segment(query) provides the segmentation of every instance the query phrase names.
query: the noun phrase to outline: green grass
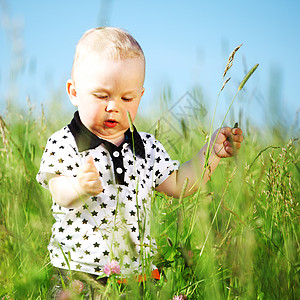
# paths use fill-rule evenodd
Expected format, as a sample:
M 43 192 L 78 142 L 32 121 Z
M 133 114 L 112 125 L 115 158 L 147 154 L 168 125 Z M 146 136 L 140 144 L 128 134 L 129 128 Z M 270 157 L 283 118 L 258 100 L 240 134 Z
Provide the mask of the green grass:
M 184 199 L 174 199 L 158 194 L 153 201 L 154 233 L 157 239 L 158 249 L 156 263 L 162 270 L 162 279 L 156 283 L 148 282 L 141 286 L 144 299 L 171 299 L 175 295 L 182 293 L 190 299 L 300 299 L 299 221 L 299 140 L 283 140 L 284 129 L 280 127 L 264 129 L 264 136 L 273 136 L 268 140 L 259 138 L 259 129 L 247 127 L 244 142 L 236 163 L 233 159 L 223 159 L 204 189 L 192 196 Z M 50 210 L 51 198 L 48 192 L 41 188 L 35 180 L 44 146 L 49 135 L 63 126 L 63 119 L 59 123 L 57 115 L 54 122 L 50 113 L 48 118 L 34 116 L 30 110 L 22 113 L 16 111 L 7 113 L 1 126 L 0 155 L 0 299 L 45 299 L 52 271 L 47 251 L 53 221 Z M 203 125 L 202 129 L 189 131 L 182 142 L 176 145 L 176 151 L 170 151 L 172 158 L 183 162 L 189 159 L 204 143 L 209 126 Z M 151 121 L 140 123 L 139 130 L 147 130 Z M 191 227 L 191 217 L 195 213 L 196 218 L 195 226 Z M 131 294 L 127 299 L 140 299 L 139 295 Z M 145 264 L 150 265 L 146 258 Z

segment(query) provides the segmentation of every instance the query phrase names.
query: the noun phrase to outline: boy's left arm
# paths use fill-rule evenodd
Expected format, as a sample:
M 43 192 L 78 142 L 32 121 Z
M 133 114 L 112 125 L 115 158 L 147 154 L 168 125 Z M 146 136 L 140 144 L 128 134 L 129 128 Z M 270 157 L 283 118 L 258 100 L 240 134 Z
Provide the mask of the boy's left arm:
M 217 129 L 212 136 L 210 144 L 211 153 L 209 158 L 208 167 L 205 171 L 202 181 L 200 180 L 204 169 L 206 153 L 208 149 L 208 145 L 206 143 L 197 154 L 189 161 L 181 165 L 178 170 L 172 173 L 164 182 L 159 185 L 156 189 L 158 191 L 177 198 L 180 196 L 185 179 L 188 178 L 188 183 L 184 197 L 191 195 L 199 189 L 200 185 L 204 185 L 208 180 L 219 163 L 221 158 L 231 157 L 236 155 L 237 151 L 241 146 L 241 142 L 243 141 L 242 130 L 238 128 L 225 127 L 220 129 L 219 135 Z

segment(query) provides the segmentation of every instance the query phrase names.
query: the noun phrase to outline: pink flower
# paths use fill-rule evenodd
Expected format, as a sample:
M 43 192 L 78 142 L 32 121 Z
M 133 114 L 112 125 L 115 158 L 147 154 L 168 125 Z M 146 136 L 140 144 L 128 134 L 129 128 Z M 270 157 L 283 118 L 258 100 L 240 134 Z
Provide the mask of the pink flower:
M 112 260 L 112 261 L 104 266 L 104 273 L 109 276 L 112 274 L 120 274 L 120 267 L 117 261 L 116 260 Z
M 174 300 L 184 300 L 188 298 L 184 295 L 180 294 L 181 295 L 176 295 L 171 299 Z
M 83 291 L 84 287 L 84 284 L 79 280 L 75 280 L 71 283 L 71 287 L 72 291 L 73 291 L 78 294 L 79 294 Z
M 57 297 L 58 300 L 72 300 L 72 295 L 71 291 L 67 290 L 62 290 L 64 291 L 60 291 Z

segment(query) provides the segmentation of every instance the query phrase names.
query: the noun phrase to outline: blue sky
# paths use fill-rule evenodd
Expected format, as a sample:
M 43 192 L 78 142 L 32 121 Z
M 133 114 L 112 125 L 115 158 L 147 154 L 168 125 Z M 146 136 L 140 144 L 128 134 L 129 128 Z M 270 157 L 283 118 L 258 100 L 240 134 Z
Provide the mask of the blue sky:
M 64 91 L 65 81 L 69 78 L 76 44 L 83 33 L 89 28 L 104 25 L 116 26 L 128 30 L 140 43 L 145 53 L 147 65 L 145 86 L 146 90 L 140 110 L 141 114 L 159 106 L 159 100 L 163 90 L 169 86 L 172 92 L 172 101 L 176 101 L 187 91 L 191 92 L 195 87 L 201 88 L 207 106 L 213 107 L 221 84 L 222 75 L 229 55 L 236 46 L 243 43 L 235 58 L 233 66 L 229 74 L 232 78 L 224 90 L 219 109 L 220 115 L 224 114 L 231 99 L 244 75 L 254 64 L 259 63 L 259 67 L 247 84 L 234 107 L 236 112 L 241 107 L 248 116 L 258 123 L 264 122 L 271 111 L 275 117 L 289 124 L 293 122 L 299 109 L 300 65 L 299 55 L 300 51 L 300 0 L 261 0 L 243 1 L 238 0 L 218 1 L 167 1 L 118 0 L 108 1 L 93 0 L 83 1 L 58 0 L 46 1 L 34 1 L 0 0 L 1 17 L 0 38 L 0 108 L 3 112 L 6 97 L 11 96 L 18 105 L 25 106 L 27 95 L 33 104 L 47 103 L 54 94 L 61 94 L 68 110 L 74 111 Z M 17 71 L 13 80 L 10 71 L 13 65 Z M 15 49 L 18 60 L 14 59 L 13 50 Z

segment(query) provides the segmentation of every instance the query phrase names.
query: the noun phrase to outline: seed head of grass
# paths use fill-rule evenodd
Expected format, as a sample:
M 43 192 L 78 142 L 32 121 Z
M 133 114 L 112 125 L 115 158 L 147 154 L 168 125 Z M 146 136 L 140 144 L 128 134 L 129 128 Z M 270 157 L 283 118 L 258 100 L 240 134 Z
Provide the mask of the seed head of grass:
M 235 54 L 243 44 L 241 44 L 235 48 L 230 55 L 225 69 L 223 74 L 223 78 L 225 77 L 229 69 L 232 67 L 233 61 Z
M 182 188 L 179 200 L 180 204 L 181 203 L 187 188 L 188 184 L 188 178 L 185 178 Z
M 231 78 L 232 77 L 230 77 L 226 79 L 223 84 L 221 90 L 222 91 L 227 83 Z
M 134 128 L 131 116 L 128 110 L 127 112 L 127 116 L 129 124 L 130 132 L 134 132 Z
M 239 91 L 243 88 L 245 84 L 257 68 L 260 65 L 258 64 L 257 64 L 253 66 L 250 70 L 245 76 L 241 83 L 240 84 L 238 88 L 238 92 Z
M 157 120 L 155 131 L 155 139 L 158 139 L 159 138 L 160 128 L 160 120 Z

